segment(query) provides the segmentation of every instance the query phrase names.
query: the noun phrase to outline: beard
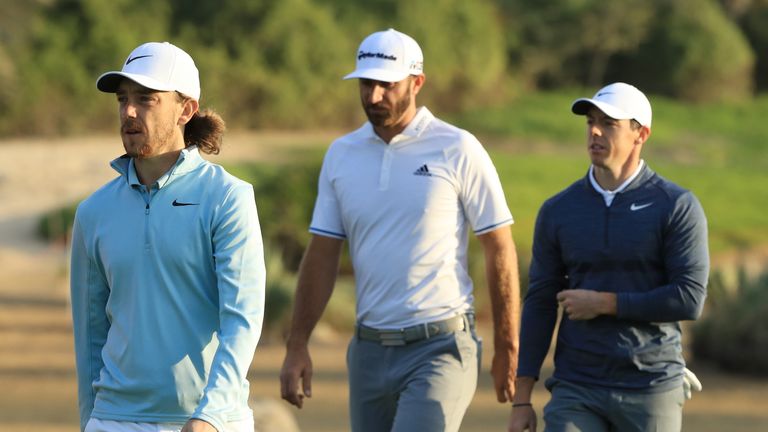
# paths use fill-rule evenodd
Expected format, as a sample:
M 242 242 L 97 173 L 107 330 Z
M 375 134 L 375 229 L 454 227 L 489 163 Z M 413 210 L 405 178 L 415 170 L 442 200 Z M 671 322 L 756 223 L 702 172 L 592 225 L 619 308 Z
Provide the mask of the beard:
M 123 138 L 124 149 L 129 157 L 139 159 L 145 159 L 156 155 L 158 151 L 165 148 L 167 143 L 171 142 L 174 131 L 174 126 L 170 124 L 162 124 L 152 132 L 148 132 L 138 120 L 126 120 L 121 127 L 121 134 Z M 141 131 L 141 134 L 133 134 L 126 137 L 125 131 Z
M 375 104 L 369 104 L 363 101 L 363 107 L 366 115 L 369 121 L 373 126 L 380 127 L 386 127 L 394 124 L 401 119 L 404 114 L 409 107 L 410 103 L 412 90 L 411 90 L 410 86 L 401 99 L 397 100 L 390 109 L 381 103 Z

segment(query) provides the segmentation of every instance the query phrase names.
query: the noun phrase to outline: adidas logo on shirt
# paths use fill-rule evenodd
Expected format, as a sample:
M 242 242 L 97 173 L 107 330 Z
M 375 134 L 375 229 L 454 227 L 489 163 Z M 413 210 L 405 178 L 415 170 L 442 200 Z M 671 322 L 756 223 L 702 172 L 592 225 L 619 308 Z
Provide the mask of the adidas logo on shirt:
M 428 165 L 424 164 L 414 172 L 414 175 L 421 176 L 431 176 L 433 175 L 429 172 Z

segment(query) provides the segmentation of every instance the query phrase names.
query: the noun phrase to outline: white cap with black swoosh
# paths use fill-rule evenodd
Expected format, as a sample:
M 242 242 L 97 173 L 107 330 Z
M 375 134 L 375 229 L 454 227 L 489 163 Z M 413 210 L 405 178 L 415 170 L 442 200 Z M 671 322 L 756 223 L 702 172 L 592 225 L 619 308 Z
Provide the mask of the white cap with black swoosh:
M 199 73 L 191 56 L 180 48 L 168 42 L 148 42 L 134 49 L 126 60 L 121 71 L 112 71 L 102 74 L 97 80 L 96 84 L 98 89 L 104 92 L 115 93 L 122 79 L 127 78 L 147 88 L 160 91 L 177 91 L 196 100 L 200 100 L 200 92 Z
M 574 101 L 571 108 L 572 112 L 581 115 L 586 115 L 591 107 L 596 107 L 608 116 L 617 120 L 630 119 L 634 119 L 643 126 L 651 128 L 652 115 L 652 111 L 650 103 L 646 96 L 637 88 L 629 84 L 618 82 L 606 86 L 600 89 L 593 98 L 581 98 Z

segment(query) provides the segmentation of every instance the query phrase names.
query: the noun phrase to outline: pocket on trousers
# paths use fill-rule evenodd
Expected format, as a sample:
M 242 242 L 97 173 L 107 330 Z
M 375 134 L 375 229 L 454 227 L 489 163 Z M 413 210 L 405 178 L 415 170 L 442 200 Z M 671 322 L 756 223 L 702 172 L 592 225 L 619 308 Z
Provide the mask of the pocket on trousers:
M 475 339 L 469 332 L 462 331 L 458 331 L 453 334 L 454 345 L 456 350 L 455 354 L 457 358 L 461 363 L 464 368 L 476 365 L 479 372 L 481 351 L 480 347 L 481 345 L 480 341 Z

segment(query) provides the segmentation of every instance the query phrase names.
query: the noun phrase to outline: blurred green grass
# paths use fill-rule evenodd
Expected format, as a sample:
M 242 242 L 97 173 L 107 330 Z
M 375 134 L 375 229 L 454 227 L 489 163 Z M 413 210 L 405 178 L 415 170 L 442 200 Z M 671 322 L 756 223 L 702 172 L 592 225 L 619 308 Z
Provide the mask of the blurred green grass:
M 647 158 L 647 162 L 659 174 L 692 191 L 701 201 L 708 219 L 711 251 L 717 253 L 732 249 L 742 250 L 768 244 L 768 223 L 765 216 L 765 206 L 768 202 L 768 172 L 756 169 L 742 168 L 738 170 L 713 164 L 684 165 L 662 159 Z M 508 203 L 515 218 L 514 233 L 520 249 L 529 251 L 536 214 L 543 201 L 586 174 L 589 164 L 585 155 L 557 154 L 520 154 L 492 151 L 491 155 L 502 180 Z
M 688 104 L 667 98 L 649 95 L 653 108 L 653 124 L 651 137 L 643 152 L 652 156 L 661 155 L 680 164 L 697 164 L 744 169 L 768 169 L 768 159 L 765 155 L 765 147 L 768 140 L 768 123 L 764 118 L 768 110 L 768 96 L 761 96 L 747 102 L 708 104 Z M 584 117 L 572 115 L 570 111 L 571 102 L 580 97 L 591 97 L 595 90 L 573 90 L 524 94 L 512 102 L 504 105 L 479 109 L 453 116 L 449 120 L 479 136 L 487 137 L 493 141 L 508 139 L 529 143 L 526 149 L 535 151 L 543 142 L 550 148 L 570 150 L 584 142 Z

